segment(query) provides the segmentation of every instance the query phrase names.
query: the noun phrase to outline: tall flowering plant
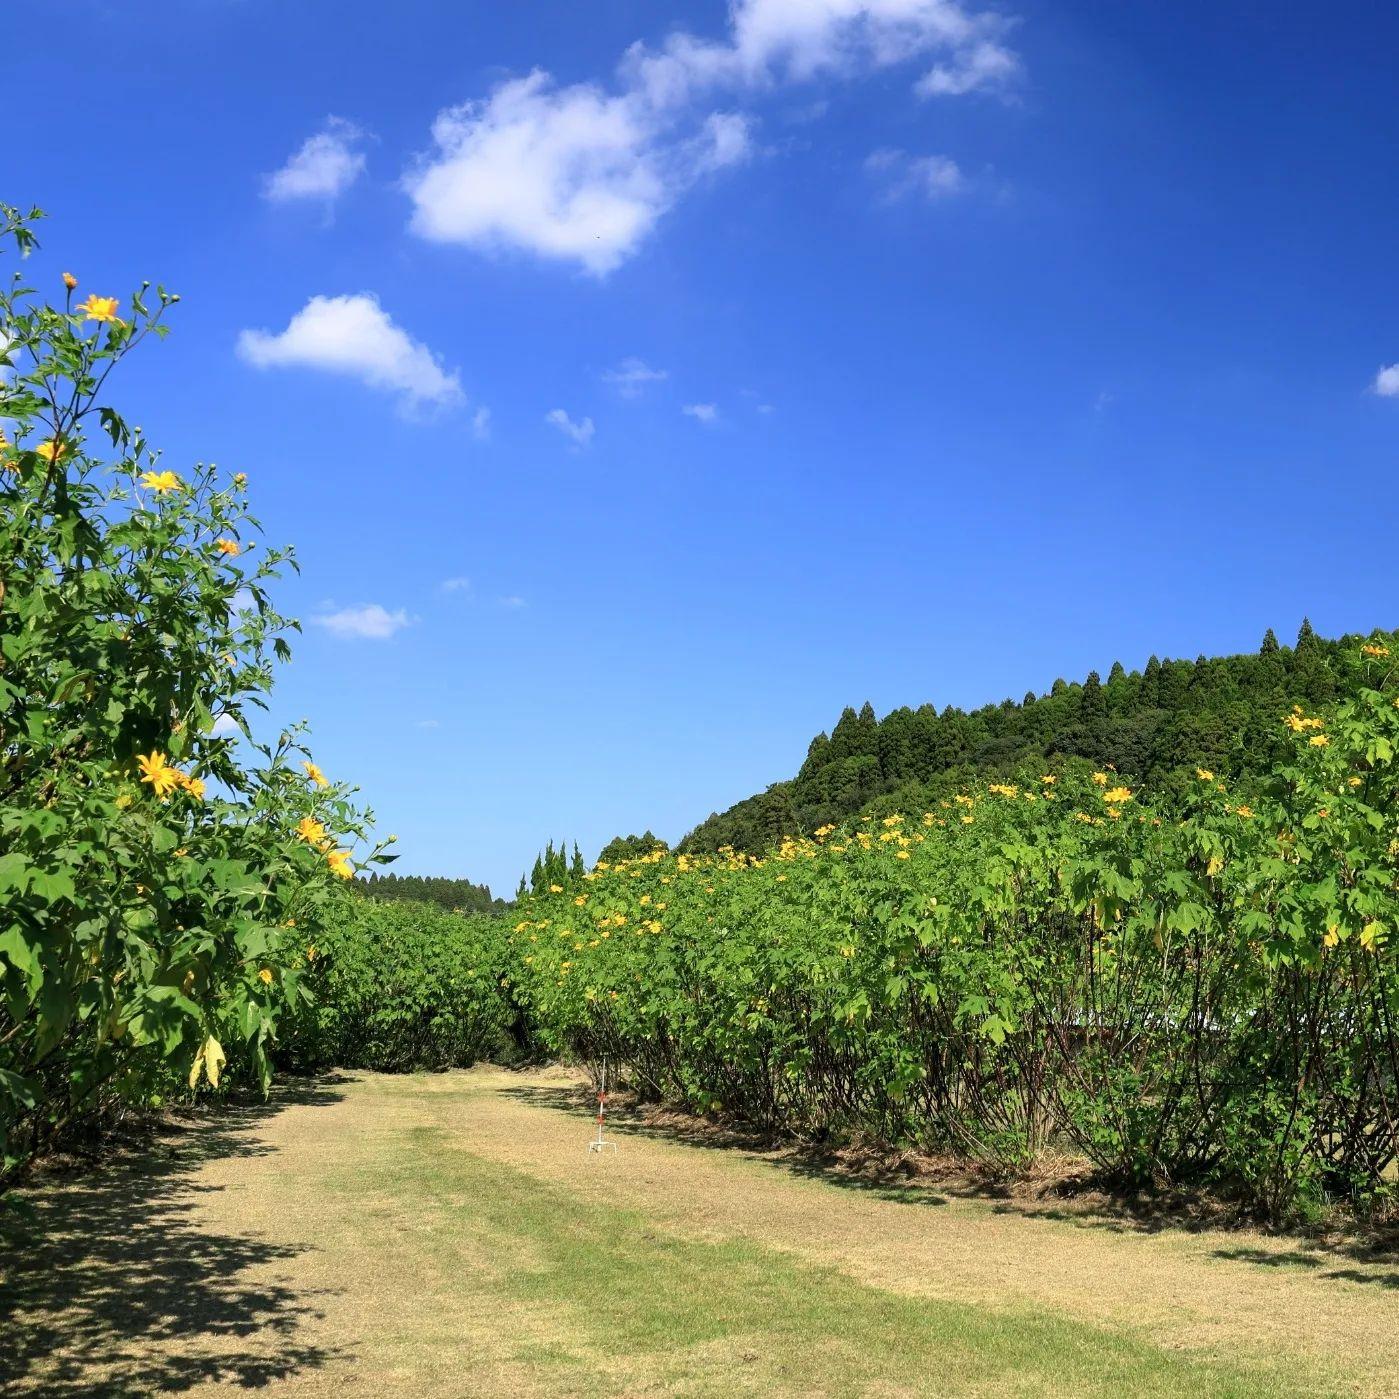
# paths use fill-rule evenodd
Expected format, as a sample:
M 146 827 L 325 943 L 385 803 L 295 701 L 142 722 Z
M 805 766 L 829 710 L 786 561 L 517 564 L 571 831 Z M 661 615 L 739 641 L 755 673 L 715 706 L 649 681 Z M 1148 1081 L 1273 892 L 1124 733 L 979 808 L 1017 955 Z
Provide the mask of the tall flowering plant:
M 177 296 L 145 284 L 128 298 L 86 293 L 67 272 L 56 306 L 38 297 L 18 272 L 0 295 L 0 1189 L 60 1136 L 131 1104 L 148 1104 L 184 1085 L 217 1084 L 228 1065 L 266 1082 L 278 1019 L 302 998 L 320 912 L 355 869 L 352 850 L 365 828 L 346 787 L 327 781 L 293 729 L 266 747 L 253 742 L 248 716 L 264 704 L 292 622 L 277 613 L 267 588 L 293 556 L 259 546 L 242 473 L 225 477 L 210 465 L 177 473 L 109 401 L 112 370 L 144 341 L 163 336 Z M 37 212 L 0 205 L 0 236 L 23 256 L 34 247 Z

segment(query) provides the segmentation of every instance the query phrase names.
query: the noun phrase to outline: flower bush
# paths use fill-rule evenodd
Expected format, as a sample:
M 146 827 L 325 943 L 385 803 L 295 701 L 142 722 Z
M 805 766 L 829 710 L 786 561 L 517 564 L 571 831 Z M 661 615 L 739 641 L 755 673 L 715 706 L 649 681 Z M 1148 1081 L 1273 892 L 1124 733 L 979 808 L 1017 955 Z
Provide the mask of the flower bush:
M 305 999 L 308 950 L 326 902 L 354 869 L 349 847 L 364 831 L 346 786 L 328 782 L 307 755 L 298 730 L 265 747 L 253 743 L 247 721 L 265 702 L 290 623 L 276 612 L 267 589 L 292 555 L 259 548 L 242 473 L 226 476 L 207 465 L 177 474 L 107 400 L 108 376 L 142 342 L 162 336 L 176 296 L 145 284 L 129 298 L 92 294 L 77 302 L 78 278 L 65 273 L 62 305 L 46 305 L 17 275 L 0 298 L 0 838 L 0 1188 L 62 1136 L 131 1105 L 149 1105 L 236 1067 L 265 1085 L 279 1019 Z M 33 247 L 36 212 L 0 206 L 0 236 L 23 255 Z
M 1388 1200 L 1399 1146 L 1399 973 L 1399 713 L 1387 669 L 1391 637 L 1376 636 L 1363 645 L 1370 682 L 1331 715 L 1289 714 L 1293 760 L 1246 798 L 1200 768 L 1186 802 L 1163 807 L 1110 774 L 1076 763 L 953 795 L 928 812 L 877 816 L 784 842 L 766 857 L 651 854 L 597 867 L 583 878 L 522 900 L 510 933 L 511 982 L 545 1048 L 591 1060 L 607 1052 L 643 1092 L 808 1135 L 861 1133 L 950 1151 L 999 1171 L 1021 1170 L 1048 1149 L 1073 1148 L 1119 1184 L 1212 1184 L 1276 1219 L 1313 1210 L 1336 1198 L 1366 1209 Z

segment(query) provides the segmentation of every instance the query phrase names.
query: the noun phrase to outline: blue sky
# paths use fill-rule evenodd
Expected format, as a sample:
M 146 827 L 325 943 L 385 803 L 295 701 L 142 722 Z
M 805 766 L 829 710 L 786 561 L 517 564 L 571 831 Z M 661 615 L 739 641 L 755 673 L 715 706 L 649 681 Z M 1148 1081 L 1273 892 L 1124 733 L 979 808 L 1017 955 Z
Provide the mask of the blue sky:
M 15 109 L 0 197 L 50 211 L 33 277 L 73 269 L 87 292 L 123 293 L 147 276 L 183 293 L 172 339 L 131 364 L 118 396 L 175 465 L 199 459 L 246 471 L 270 540 L 295 543 L 304 569 L 278 596 L 307 627 L 278 685 L 276 718 L 309 717 L 322 766 L 357 783 L 402 847 L 401 871 L 465 875 L 508 890 L 546 836 L 576 838 L 590 857 L 611 834 L 650 827 L 668 837 L 798 767 L 808 740 L 848 703 L 977 705 L 1146 657 L 1251 650 L 1270 624 L 1288 640 L 1305 612 L 1323 633 L 1395 624 L 1399 363 L 1397 16 L 1378 6 L 1029 0 L 992 11 L 970 0 L 714 0 L 668 5 L 618 1 L 51 0 L 7 15 L 11 52 L 74 74 Z

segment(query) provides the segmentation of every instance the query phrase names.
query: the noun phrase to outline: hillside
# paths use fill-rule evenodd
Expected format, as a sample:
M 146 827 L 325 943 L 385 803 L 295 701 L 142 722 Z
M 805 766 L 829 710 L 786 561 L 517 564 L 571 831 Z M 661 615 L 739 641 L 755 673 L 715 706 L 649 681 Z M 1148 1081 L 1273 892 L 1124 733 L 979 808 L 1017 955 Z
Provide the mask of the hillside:
M 1281 646 L 1270 629 L 1256 654 L 1190 660 L 1151 659 L 1141 672 L 1114 664 L 1105 683 L 1095 671 L 1081 683 L 1055 680 L 1048 692 L 966 711 L 952 707 L 898 708 L 879 720 L 870 705 L 845 709 L 831 732 L 816 735 L 798 774 L 707 818 L 684 838 L 681 851 L 712 852 L 727 844 L 745 852 L 763 850 L 785 835 L 805 834 L 827 823 L 844 821 L 871 805 L 922 808 L 961 783 L 1014 775 L 1023 764 L 1037 767 L 1048 758 L 1079 758 L 1166 790 L 1200 765 L 1237 779 L 1268 771 L 1284 748 L 1280 718 L 1294 703 L 1319 709 L 1352 691 L 1361 678 L 1354 637 L 1327 641 L 1304 620 L 1294 647 Z

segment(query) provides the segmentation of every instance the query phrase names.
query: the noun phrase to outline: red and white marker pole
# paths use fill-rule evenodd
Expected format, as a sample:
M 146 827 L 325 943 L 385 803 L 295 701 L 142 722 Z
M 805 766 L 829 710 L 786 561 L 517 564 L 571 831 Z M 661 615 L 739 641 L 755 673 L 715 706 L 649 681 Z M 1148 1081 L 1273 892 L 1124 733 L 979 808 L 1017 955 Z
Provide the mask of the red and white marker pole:
M 605 1107 L 607 1094 L 607 1057 L 603 1056 L 597 1096 L 597 1137 L 587 1145 L 589 1154 L 595 1152 L 600 1153 L 606 1149 L 617 1150 L 616 1143 L 604 1140 Z

